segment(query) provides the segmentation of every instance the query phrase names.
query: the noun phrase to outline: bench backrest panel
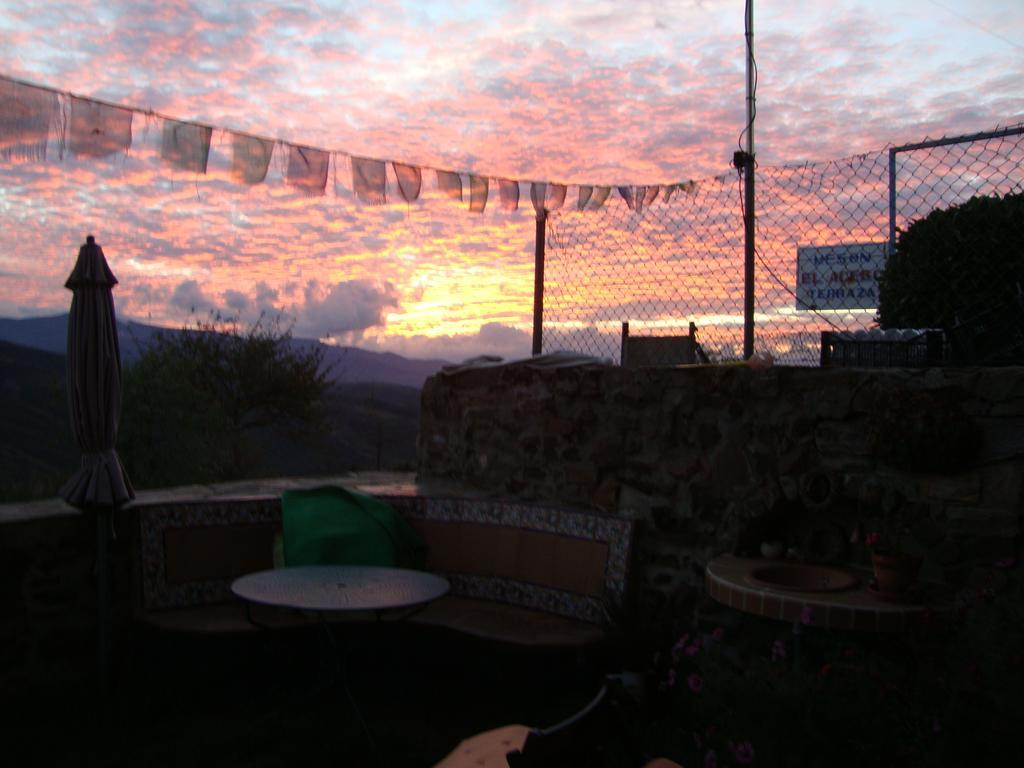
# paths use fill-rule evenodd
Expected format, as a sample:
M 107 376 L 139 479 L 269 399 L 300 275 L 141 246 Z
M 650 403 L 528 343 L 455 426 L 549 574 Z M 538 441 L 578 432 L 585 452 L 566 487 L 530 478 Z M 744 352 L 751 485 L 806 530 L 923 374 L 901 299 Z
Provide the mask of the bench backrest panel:
M 244 574 L 273 567 L 273 545 L 275 535 L 280 532 L 280 525 L 253 523 L 210 526 L 171 528 L 164 531 L 164 553 L 166 580 L 172 584 L 216 580 L 232 580 Z
M 132 510 L 137 517 L 139 583 L 135 599 L 138 610 L 147 611 L 234 601 L 229 587 L 233 579 L 245 573 L 273 567 L 273 537 L 281 528 L 280 498 L 257 498 L 253 499 L 221 499 L 191 502 L 173 502 L 135 505 Z
M 430 571 L 507 578 L 581 594 L 597 596 L 603 592 L 609 547 L 606 542 L 581 539 L 555 533 L 519 529 L 510 526 L 428 520 L 421 519 L 411 521 L 428 546 L 427 566 Z
M 396 508 L 421 533 L 428 546 L 428 569 L 448 577 L 453 595 L 502 602 L 603 625 L 611 624 L 625 603 L 635 522 L 602 514 L 522 502 L 390 495 L 380 497 Z M 273 541 L 281 526 L 280 498 L 259 498 L 135 505 L 138 518 L 140 587 L 135 600 L 142 612 L 234 601 L 229 584 L 239 575 L 273 567 Z
M 437 558 L 433 569 L 449 578 L 454 595 L 508 603 L 603 625 L 612 624 L 625 606 L 635 525 L 634 521 L 593 512 L 546 505 L 542 503 L 481 499 L 387 496 L 383 497 L 424 533 L 428 544 L 441 548 L 427 556 Z M 459 543 L 466 544 L 466 536 L 477 537 L 468 543 L 479 545 L 481 552 L 474 552 L 471 546 L 459 552 Z M 494 553 L 499 543 L 512 544 L 509 548 L 501 547 L 495 562 L 488 562 L 488 553 Z M 516 540 L 510 537 L 513 531 L 520 533 Z M 509 555 L 518 546 L 519 556 Z

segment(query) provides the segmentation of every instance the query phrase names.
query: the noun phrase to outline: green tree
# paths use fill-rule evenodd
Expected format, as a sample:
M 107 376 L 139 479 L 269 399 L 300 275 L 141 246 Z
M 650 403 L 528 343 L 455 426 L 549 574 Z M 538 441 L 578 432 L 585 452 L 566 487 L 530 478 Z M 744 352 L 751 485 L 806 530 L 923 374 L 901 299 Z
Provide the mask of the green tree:
M 1001 196 L 977 196 L 960 205 L 933 211 L 925 218 L 915 221 L 901 233 L 881 279 L 878 321 L 883 328 L 953 328 L 958 319 L 965 320 L 983 308 L 1011 304 L 1015 301 L 1019 285 L 1024 284 L 1024 192 Z
M 125 370 L 124 411 L 119 449 L 136 484 L 145 487 L 236 479 L 260 471 L 259 446 L 266 443 L 268 433 L 287 433 L 290 439 L 317 439 L 322 421 L 319 417 L 328 382 L 321 349 L 318 345 L 300 346 L 293 343 L 290 329 L 282 329 L 280 322 L 262 316 L 250 326 L 241 329 L 236 320 L 213 315 L 207 320 L 197 320 L 175 333 L 158 334 L 137 361 Z

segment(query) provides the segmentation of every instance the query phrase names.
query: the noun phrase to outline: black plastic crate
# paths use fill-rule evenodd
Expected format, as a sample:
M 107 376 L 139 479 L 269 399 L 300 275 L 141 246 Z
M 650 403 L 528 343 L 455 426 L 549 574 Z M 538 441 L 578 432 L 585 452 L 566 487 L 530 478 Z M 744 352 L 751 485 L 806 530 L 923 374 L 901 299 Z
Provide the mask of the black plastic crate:
M 875 331 L 867 333 L 823 331 L 821 335 L 821 351 L 820 364 L 824 367 L 856 367 L 879 368 L 902 367 L 925 367 L 941 365 L 945 363 L 945 340 L 943 330 L 908 331 Z

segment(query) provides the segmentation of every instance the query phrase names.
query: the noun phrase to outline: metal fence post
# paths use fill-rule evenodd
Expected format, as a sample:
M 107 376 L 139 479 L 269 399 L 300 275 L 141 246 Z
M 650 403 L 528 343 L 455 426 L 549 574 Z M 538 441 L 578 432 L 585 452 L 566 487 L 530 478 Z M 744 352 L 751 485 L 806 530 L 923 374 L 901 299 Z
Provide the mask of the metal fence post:
M 898 148 L 890 148 L 888 152 L 889 196 L 889 252 L 891 256 L 895 249 L 896 233 L 896 203 L 897 199 L 896 184 L 896 155 L 899 150 Z
M 535 234 L 535 270 L 533 316 L 533 330 L 532 355 L 538 355 L 542 352 L 543 318 L 544 269 L 545 255 L 545 243 L 547 210 L 543 209 L 537 214 Z

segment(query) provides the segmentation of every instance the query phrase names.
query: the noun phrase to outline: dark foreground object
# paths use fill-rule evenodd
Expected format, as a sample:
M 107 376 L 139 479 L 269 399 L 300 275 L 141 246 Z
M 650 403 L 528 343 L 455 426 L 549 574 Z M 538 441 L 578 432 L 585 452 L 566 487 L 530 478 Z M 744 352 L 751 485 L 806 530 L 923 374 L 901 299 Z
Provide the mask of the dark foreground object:
M 89 653 L 64 658 L 14 676 L 5 687 L 5 753 L 13 765 L 178 766 L 283 766 L 324 764 L 344 766 L 433 766 L 471 734 L 508 724 L 549 725 L 584 707 L 599 685 L 601 672 L 571 652 L 527 650 L 488 642 L 433 628 L 405 624 L 396 626 L 363 625 L 337 629 L 338 652 L 317 627 L 237 637 L 197 637 L 138 628 L 115 660 L 112 699 L 106 726 L 93 698 L 95 668 Z M 375 753 L 347 699 L 336 659 L 347 658 L 348 683 L 376 746 Z M 596 764 L 581 754 L 577 764 Z

